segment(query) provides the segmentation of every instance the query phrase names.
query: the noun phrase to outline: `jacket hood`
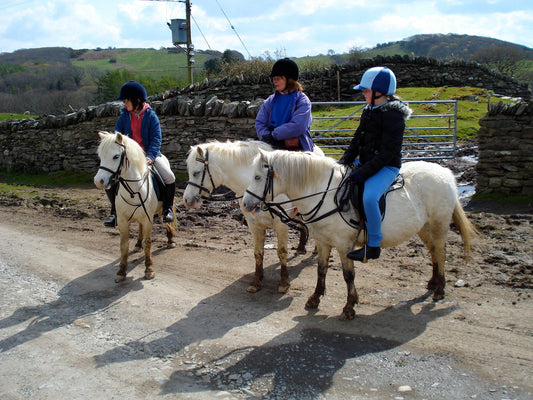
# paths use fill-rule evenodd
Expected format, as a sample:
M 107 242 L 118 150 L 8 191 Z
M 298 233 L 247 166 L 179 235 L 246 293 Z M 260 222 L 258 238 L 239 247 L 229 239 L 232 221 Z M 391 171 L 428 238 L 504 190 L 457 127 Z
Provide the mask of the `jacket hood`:
M 393 98 L 393 99 L 382 105 L 379 109 L 384 112 L 387 111 L 396 111 L 403 115 L 404 120 L 405 120 L 409 119 L 413 112 L 413 111 L 409 106 L 408 104 L 396 98 Z

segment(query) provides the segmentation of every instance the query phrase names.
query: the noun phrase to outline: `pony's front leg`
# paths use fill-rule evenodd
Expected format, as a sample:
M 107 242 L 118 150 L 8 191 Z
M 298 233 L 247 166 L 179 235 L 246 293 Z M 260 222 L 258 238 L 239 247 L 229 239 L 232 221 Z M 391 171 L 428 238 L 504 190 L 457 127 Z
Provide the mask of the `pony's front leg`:
M 257 226 L 252 224 L 248 221 L 249 226 L 252 234 L 254 245 L 255 271 L 254 277 L 252 281 L 247 289 L 247 291 L 251 293 L 255 293 L 261 289 L 261 284 L 264 274 L 263 268 L 264 250 L 264 245 L 266 228 Z
M 117 273 L 115 280 L 116 283 L 120 282 L 126 279 L 126 277 L 128 266 L 129 238 L 130 224 L 127 222 L 123 222 L 119 220 L 118 226 L 120 234 L 120 250 L 121 254 L 120 261 L 119 270 Z
M 308 239 L 308 231 L 302 226 L 298 227 L 299 233 L 299 242 L 298 246 L 296 250 L 296 254 L 306 254 L 306 246 Z
M 344 320 L 349 320 L 354 319 L 355 315 L 354 305 L 359 302 L 357 293 L 354 282 L 355 278 L 355 274 L 354 265 L 353 261 L 347 258 L 346 255 L 351 249 L 343 249 L 339 251 L 343 272 L 343 276 L 347 286 L 347 301 L 344 307 L 340 318 Z
M 138 252 L 142 249 L 143 235 L 142 228 L 140 224 L 139 225 L 139 229 L 138 236 L 133 252 Z
M 277 254 L 280 261 L 280 281 L 278 287 L 278 293 L 285 293 L 289 290 L 290 284 L 288 270 L 287 266 L 288 246 L 288 229 L 287 225 L 280 222 L 275 228 L 277 236 L 277 241 L 278 245 Z
M 153 262 L 151 255 L 151 244 L 152 224 L 148 222 L 143 224 L 139 224 L 139 230 L 143 232 L 143 243 L 145 262 L 145 279 L 152 279 L 155 277 L 155 273 L 152 267 Z
M 317 241 L 316 243 L 317 247 L 318 260 L 317 275 L 317 282 L 315 290 L 306 303 L 305 307 L 311 309 L 317 309 L 320 302 L 320 296 L 324 295 L 325 291 L 325 284 L 328 267 L 329 258 L 331 251 L 331 246 L 327 244 Z

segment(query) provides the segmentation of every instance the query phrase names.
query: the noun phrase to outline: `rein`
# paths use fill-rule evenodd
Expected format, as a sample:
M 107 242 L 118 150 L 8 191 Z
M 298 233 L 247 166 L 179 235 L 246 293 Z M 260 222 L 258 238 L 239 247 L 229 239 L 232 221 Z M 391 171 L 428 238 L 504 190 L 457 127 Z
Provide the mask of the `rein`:
M 262 211 L 267 211 L 278 216 L 286 225 L 288 221 L 305 226 L 310 223 L 314 223 L 338 212 L 341 210 L 337 207 L 317 217 L 317 215 L 324 203 L 325 198 L 328 192 L 339 189 L 337 188 L 330 188 L 331 183 L 334 173 L 334 169 L 332 169 L 327 185 L 327 188 L 323 191 L 282 202 L 273 202 L 274 171 L 271 165 L 265 165 L 268 169 L 267 177 L 262 197 L 248 190 L 245 192 L 259 200 L 264 205 L 261 207 Z M 297 214 L 300 218 L 300 220 L 289 216 L 286 210 L 282 207 L 284 204 L 291 203 L 313 197 L 321 195 L 322 196 L 318 203 L 308 212 L 303 214 L 299 212 Z M 271 198 L 271 202 L 267 201 L 268 194 Z

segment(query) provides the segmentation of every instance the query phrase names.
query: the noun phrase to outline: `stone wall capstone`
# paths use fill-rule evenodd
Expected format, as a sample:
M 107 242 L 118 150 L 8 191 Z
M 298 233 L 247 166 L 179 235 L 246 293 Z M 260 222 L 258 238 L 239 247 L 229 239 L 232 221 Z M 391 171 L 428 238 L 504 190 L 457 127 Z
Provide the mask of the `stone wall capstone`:
M 240 140 L 256 137 L 254 121 L 263 100 L 271 94 L 273 89 L 268 76 L 258 76 L 245 79 L 241 76 L 199 82 L 182 89 L 170 90 L 150 98 L 152 106 L 160 118 L 163 132 L 162 152 L 169 158 L 173 170 L 180 175 L 186 173 L 186 156 L 190 146 L 211 140 Z M 95 173 L 99 163 L 96 153 L 99 140 L 97 132 L 101 130 L 112 131 L 122 106 L 122 102 L 110 102 L 63 115 L 47 115 L 34 119 L 0 122 L 0 167 L 8 169 L 51 172 L 67 170 Z M 492 90 L 499 94 L 515 97 L 530 98 L 530 92 L 526 86 L 508 77 L 490 71 L 476 63 L 459 61 L 443 62 L 429 59 L 394 56 L 361 61 L 356 65 L 336 66 L 318 71 L 301 73 L 301 80 L 311 101 L 337 101 L 339 95 L 342 101 L 361 100 L 352 88 L 367 68 L 378 65 L 386 65 L 396 73 L 399 86 L 472 86 Z

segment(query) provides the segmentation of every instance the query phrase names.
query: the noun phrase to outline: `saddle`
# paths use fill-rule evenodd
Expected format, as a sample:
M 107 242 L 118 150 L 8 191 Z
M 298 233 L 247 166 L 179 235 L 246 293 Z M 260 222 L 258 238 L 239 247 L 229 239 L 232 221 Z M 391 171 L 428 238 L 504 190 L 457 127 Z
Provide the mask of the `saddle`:
M 356 184 L 348 176 L 358 167 L 354 165 L 349 165 L 335 195 L 335 201 L 340 214 L 347 224 L 356 229 L 364 228 L 366 219 L 363 202 L 364 183 Z M 404 177 L 399 173 L 394 182 L 389 187 L 381 197 L 379 201 L 379 205 L 382 221 L 386 210 L 386 198 L 389 193 L 404 186 Z
M 165 185 L 161 176 L 155 167 L 151 166 L 149 166 L 150 173 L 150 177 L 154 190 L 155 190 L 158 201 L 163 201 L 163 200 Z

